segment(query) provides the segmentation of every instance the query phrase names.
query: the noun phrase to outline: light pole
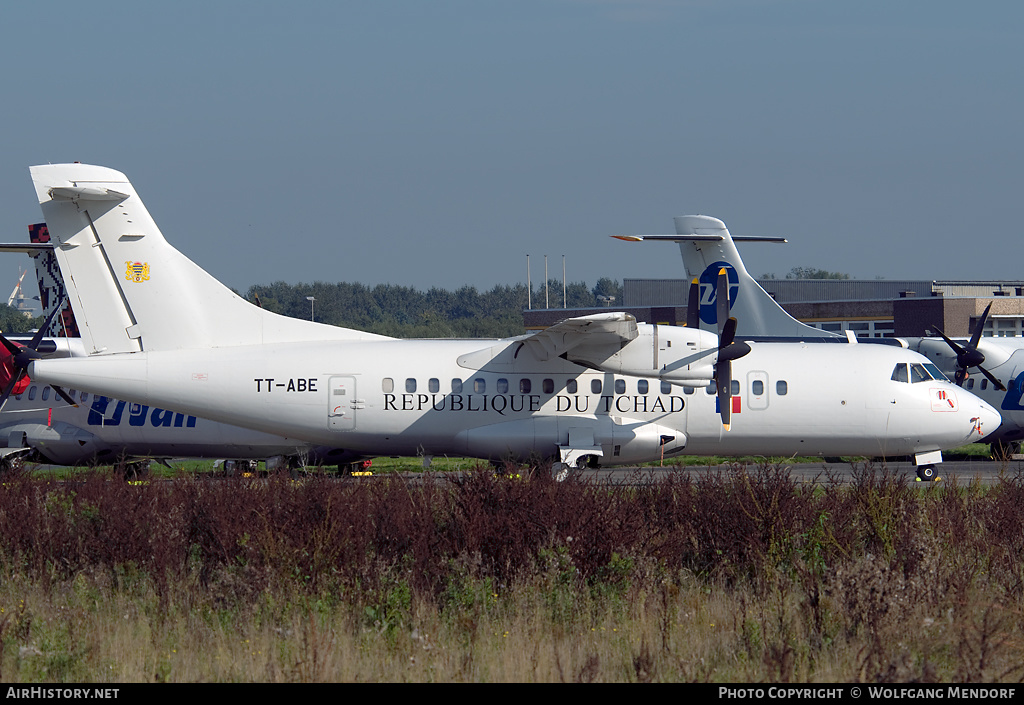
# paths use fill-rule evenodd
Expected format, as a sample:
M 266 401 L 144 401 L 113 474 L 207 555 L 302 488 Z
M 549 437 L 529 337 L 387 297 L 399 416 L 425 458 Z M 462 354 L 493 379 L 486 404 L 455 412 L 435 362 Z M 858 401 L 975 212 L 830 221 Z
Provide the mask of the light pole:
M 314 321 L 314 307 L 315 297 L 313 296 L 307 296 L 306 299 L 310 302 L 311 306 L 311 321 Z

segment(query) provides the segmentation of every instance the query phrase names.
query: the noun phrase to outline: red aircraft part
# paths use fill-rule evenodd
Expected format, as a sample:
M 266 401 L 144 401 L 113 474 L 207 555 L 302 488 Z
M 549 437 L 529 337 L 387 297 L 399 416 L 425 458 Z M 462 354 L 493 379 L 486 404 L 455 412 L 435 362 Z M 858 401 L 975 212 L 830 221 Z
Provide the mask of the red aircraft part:
M 5 389 L 16 372 L 14 365 L 13 356 L 6 348 L 0 347 L 0 389 Z M 30 377 L 24 373 L 12 391 L 12 394 L 17 395 L 21 394 L 27 389 L 31 382 Z M 19 345 L 15 343 L 19 347 L 24 347 Z

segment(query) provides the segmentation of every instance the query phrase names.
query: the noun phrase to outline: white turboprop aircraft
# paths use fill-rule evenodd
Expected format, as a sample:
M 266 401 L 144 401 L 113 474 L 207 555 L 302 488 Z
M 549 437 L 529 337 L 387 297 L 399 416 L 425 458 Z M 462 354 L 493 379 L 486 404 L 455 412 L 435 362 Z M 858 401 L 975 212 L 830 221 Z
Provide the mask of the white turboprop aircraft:
M 12 386 L 12 394 L 0 413 L 0 459 L 7 464 L 16 457 L 64 465 L 77 465 L 125 461 L 132 470 L 152 459 L 196 457 L 222 459 L 228 468 L 247 467 L 263 460 L 269 468 L 322 462 L 346 466 L 358 460 L 339 449 L 313 446 L 299 440 L 215 422 L 206 419 L 70 389 L 62 402 L 59 391 L 24 375 Z M 32 340 L 15 340 L 16 344 L 43 348 L 48 354 L 61 357 L 86 355 L 77 332 L 77 324 L 69 306 L 65 306 L 65 287 L 44 225 L 30 226 L 30 244 L 0 244 L 0 252 L 27 252 L 34 260 L 42 304 L 48 320 Z M 12 353 L 0 346 L 0 390 L 12 383 Z
M 734 241 L 769 242 L 785 242 L 784 238 L 744 237 L 731 236 L 722 220 L 706 216 L 681 216 L 674 219 L 676 235 L 614 236 L 629 241 L 678 242 L 687 276 L 699 280 L 701 321 L 707 324 L 715 323 L 715 279 L 721 269 L 726 268 L 730 284 L 731 312 L 739 320 L 736 336 L 742 340 L 804 340 L 810 342 L 847 342 L 847 337 L 808 326 L 790 316 L 746 271 Z M 1024 436 L 1024 338 L 980 337 L 990 308 L 986 308 L 969 339 L 949 339 L 935 326 L 935 337 L 886 339 L 869 341 L 898 344 L 922 354 L 958 385 L 971 391 L 1001 411 L 1002 422 L 998 427 L 986 427 L 986 436 L 981 442 L 992 444 L 995 454 L 1001 455 L 1017 447 Z
M 1000 422 L 995 409 L 949 382 L 917 352 L 883 346 L 734 343 L 735 318 L 719 326 L 720 336 L 693 328 L 640 324 L 622 312 L 570 319 L 536 334 L 501 340 L 401 340 L 275 315 L 239 298 L 168 244 L 125 175 L 103 167 L 67 164 L 31 167 L 32 176 L 89 356 L 82 358 L 16 360 L 37 380 L 280 434 L 365 455 L 446 454 L 490 459 L 538 457 L 554 458 L 560 471 L 571 465 L 636 463 L 684 453 L 787 456 L 797 454 L 911 456 L 929 477 L 944 450 L 975 440 Z M 896 372 L 910 368 L 930 371 L 926 383 L 896 382 Z

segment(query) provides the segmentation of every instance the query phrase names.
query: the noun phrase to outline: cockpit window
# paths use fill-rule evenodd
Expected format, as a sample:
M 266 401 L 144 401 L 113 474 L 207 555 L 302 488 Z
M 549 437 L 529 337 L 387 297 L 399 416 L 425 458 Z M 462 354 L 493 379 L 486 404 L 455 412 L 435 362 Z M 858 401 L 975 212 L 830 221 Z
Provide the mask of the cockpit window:
M 891 379 L 894 381 L 914 383 L 932 381 L 930 380 L 949 381 L 934 364 L 928 363 L 900 363 L 895 366 Z

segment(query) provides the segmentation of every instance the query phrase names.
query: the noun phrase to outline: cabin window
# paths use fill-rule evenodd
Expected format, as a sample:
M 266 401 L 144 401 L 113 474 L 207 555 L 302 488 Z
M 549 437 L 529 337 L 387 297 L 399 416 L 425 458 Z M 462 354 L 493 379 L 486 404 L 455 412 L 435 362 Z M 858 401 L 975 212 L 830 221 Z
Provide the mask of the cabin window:
M 504 378 L 498 378 L 496 385 L 496 393 L 501 394 L 507 394 L 509 389 L 508 379 Z
M 392 378 L 383 378 L 382 383 L 382 391 L 385 393 L 392 393 L 394 390 L 394 382 Z
M 87 402 L 89 397 L 89 393 L 85 392 L 81 392 L 80 399 L 81 403 L 85 403 Z
M 761 380 L 753 380 L 751 390 L 755 396 L 760 396 L 764 394 L 764 382 Z
M 50 388 L 51 387 L 47 386 L 43 388 L 41 398 L 44 401 L 48 400 L 50 395 Z
M 685 386 L 684 385 L 683 390 L 684 395 L 692 395 L 695 393 L 696 389 L 697 388 Z
M 670 382 L 662 380 L 660 384 L 660 388 L 661 394 L 671 394 L 672 390 L 672 386 Z
M 566 385 L 566 389 L 567 393 L 572 394 L 577 394 L 577 381 L 574 379 L 568 379 Z
M 638 394 L 645 395 L 648 393 L 649 388 L 649 384 L 647 380 L 640 379 L 637 383 L 637 390 Z
M 440 388 L 439 379 L 435 378 L 430 378 L 428 381 L 428 389 L 430 393 L 438 393 Z
M 412 393 L 416 392 L 417 387 L 417 383 L 415 378 L 407 378 L 405 382 L 405 391 L 408 393 Z
M 782 396 L 786 395 L 788 392 L 788 383 L 784 380 L 780 380 L 776 382 L 776 394 Z
M 591 392 L 594 394 L 600 394 L 602 390 L 602 383 L 600 379 L 592 379 L 591 384 Z
M 738 380 L 732 380 L 730 386 L 730 391 L 732 395 L 738 395 L 740 392 L 740 384 Z
M 973 378 L 969 378 L 966 383 L 966 388 L 969 390 L 973 390 L 975 384 L 975 380 Z
M 544 394 L 553 394 L 555 387 L 553 379 L 545 378 L 542 382 L 542 390 Z
M 37 389 L 38 388 L 34 385 L 29 388 L 28 395 L 29 400 L 34 400 L 36 397 Z
M 451 382 L 451 390 L 453 394 L 461 394 L 463 387 L 463 381 L 458 378 L 453 378 Z
M 521 394 L 530 394 L 532 387 L 531 380 L 527 378 L 522 378 L 519 383 L 519 390 Z
M 624 379 L 615 379 L 614 383 L 614 387 L 615 393 L 620 395 L 625 394 L 626 390 L 626 383 Z
M 475 378 L 473 384 L 473 389 L 474 393 L 481 394 L 486 393 L 486 381 L 482 378 Z
M 706 392 L 709 396 L 713 396 L 717 394 L 717 383 L 715 380 L 711 380 L 711 381 L 707 388 L 706 387 Z
M 986 390 L 988 386 L 988 380 L 989 379 L 985 378 L 981 380 L 981 390 Z

